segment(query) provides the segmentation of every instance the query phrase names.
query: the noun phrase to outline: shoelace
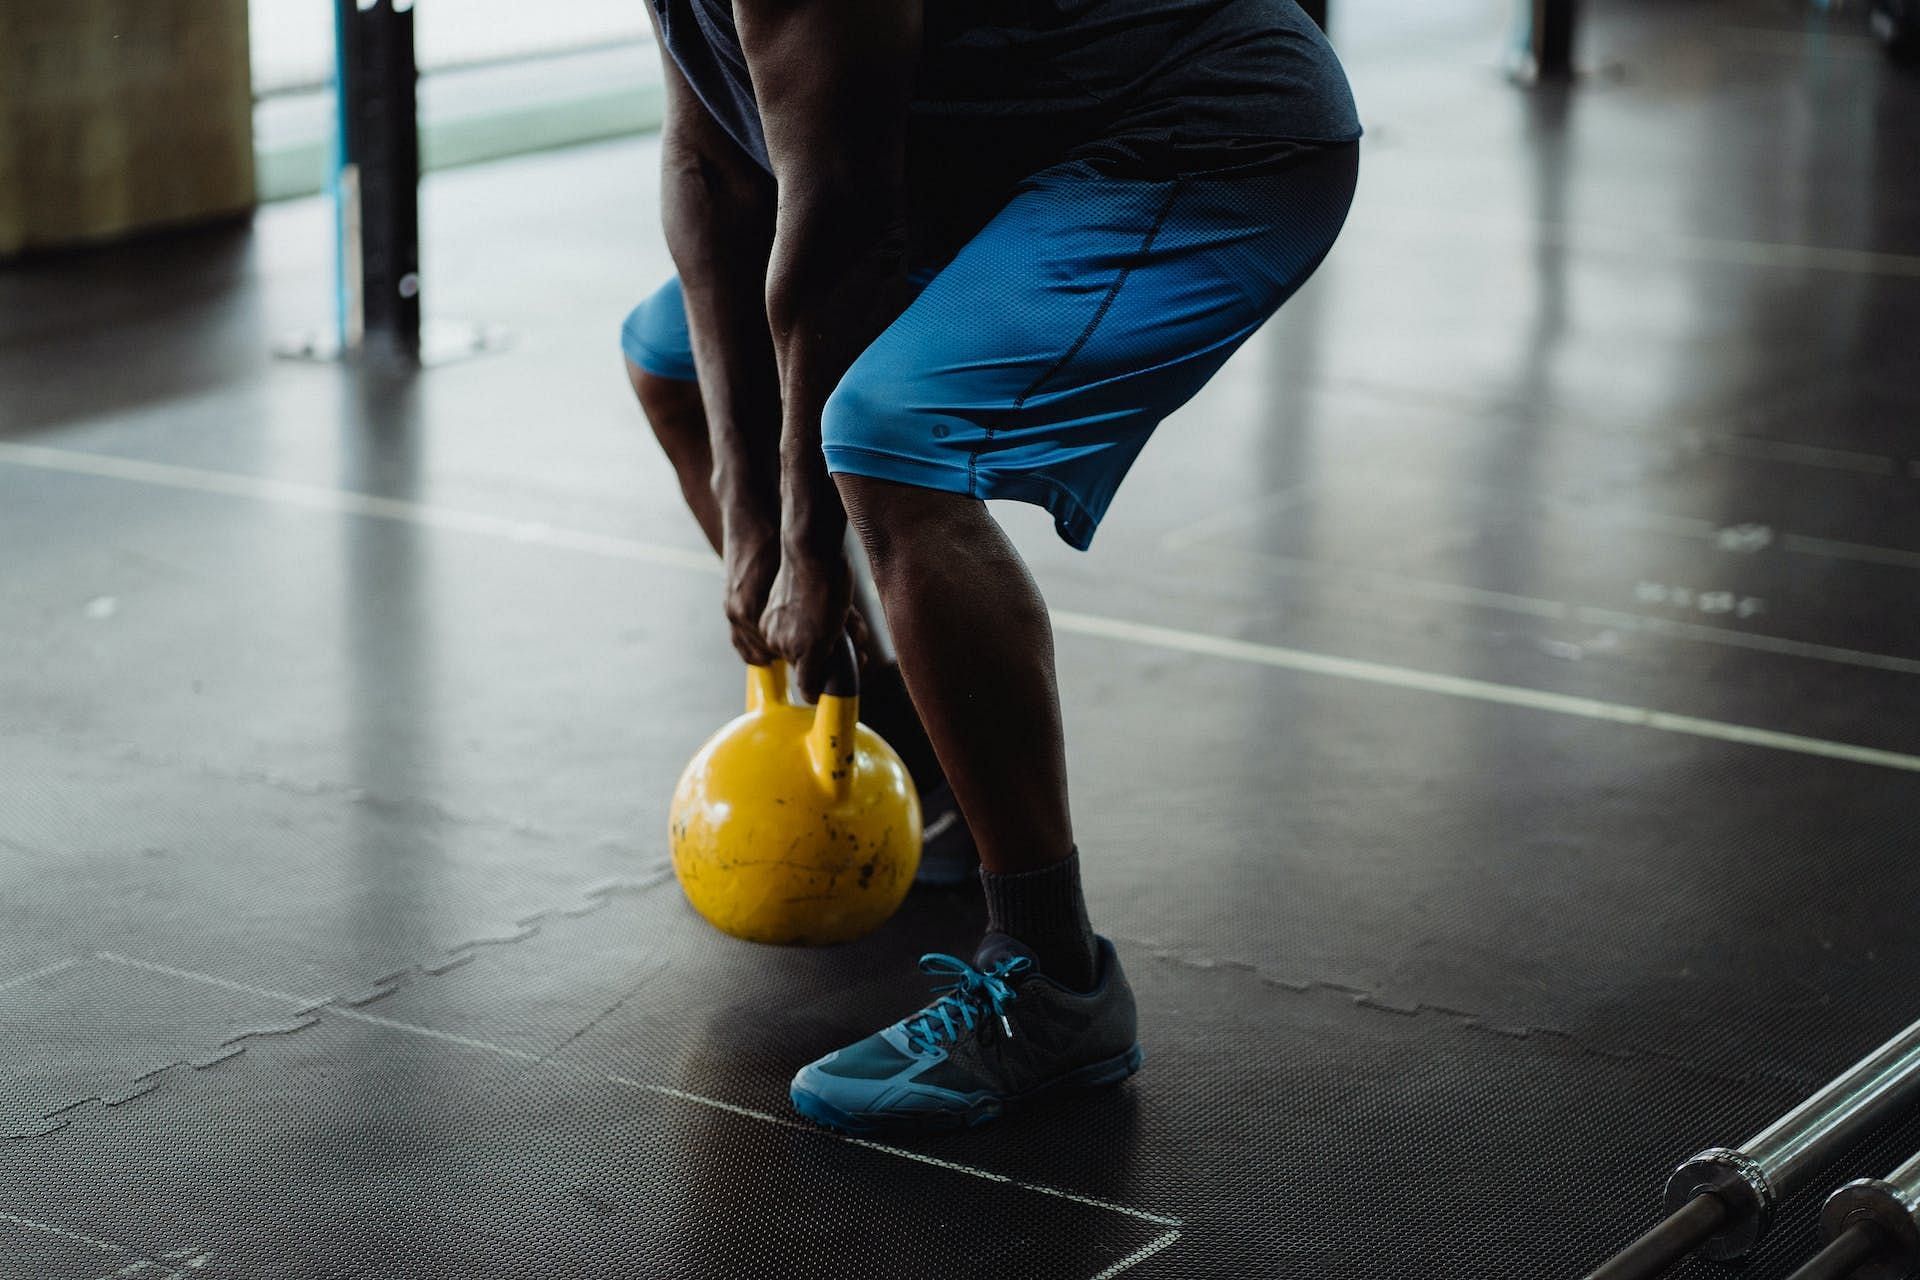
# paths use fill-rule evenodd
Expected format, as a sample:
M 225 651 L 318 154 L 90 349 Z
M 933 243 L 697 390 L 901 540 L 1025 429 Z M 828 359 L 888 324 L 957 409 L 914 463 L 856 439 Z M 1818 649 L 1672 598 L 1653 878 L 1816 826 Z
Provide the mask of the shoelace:
M 983 971 L 951 955 L 930 952 L 920 958 L 920 969 L 930 975 L 950 977 L 951 981 L 934 988 L 939 997 L 931 1006 L 901 1023 L 914 1052 L 927 1052 L 958 1039 L 962 1033 L 975 1027 L 977 1017 L 989 1011 L 997 1018 L 1009 1039 L 1014 1035 L 1005 1008 L 1018 997 L 1006 979 L 1033 968 L 1033 962 L 1026 956 L 1010 956 Z

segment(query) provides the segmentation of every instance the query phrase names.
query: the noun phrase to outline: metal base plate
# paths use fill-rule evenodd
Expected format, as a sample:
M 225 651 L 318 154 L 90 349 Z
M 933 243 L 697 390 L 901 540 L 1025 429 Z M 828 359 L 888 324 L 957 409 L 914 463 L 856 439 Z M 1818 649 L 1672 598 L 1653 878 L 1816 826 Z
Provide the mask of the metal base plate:
M 514 341 L 509 330 L 487 325 L 431 320 L 423 325 L 417 365 L 430 369 L 508 350 Z M 406 362 L 403 354 L 372 337 L 360 347 L 343 347 L 334 336 L 312 329 L 289 335 L 274 344 L 273 354 L 281 359 L 319 363 L 353 363 L 365 361 Z

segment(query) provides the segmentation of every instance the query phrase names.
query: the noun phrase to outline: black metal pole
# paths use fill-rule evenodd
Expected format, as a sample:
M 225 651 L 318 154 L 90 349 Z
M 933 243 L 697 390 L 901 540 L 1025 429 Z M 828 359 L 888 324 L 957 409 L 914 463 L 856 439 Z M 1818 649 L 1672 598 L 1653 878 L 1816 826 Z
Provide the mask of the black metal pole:
M 1882 1236 L 1872 1223 L 1863 1221 L 1855 1224 L 1843 1232 L 1791 1276 L 1788 1280 L 1850 1280 L 1863 1265 L 1877 1258 L 1882 1248 Z
M 1726 1204 L 1716 1196 L 1708 1193 L 1696 1197 L 1646 1233 L 1591 1274 L 1586 1280 L 1652 1280 L 1685 1257 L 1718 1230 L 1727 1216 Z
M 1529 52 L 1534 76 L 1539 79 L 1566 79 L 1574 74 L 1574 36 L 1577 13 L 1577 0 L 1532 0 Z
M 1854 1258 L 1851 1268 L 1865 1280 L 1888 1280 L 1920 1274 L 1920 1154 L 1915 1155 L 1884 1177 L 1856 1179 L 1836 1190 L 1823 1206 L 1820 1217 L 1821 1237 L 1828 1247 L 1793 1280 L 1817 1280 L 1821 1277 L 1848 1274 L 1831 1268 L 1840 1265 L 1835 1259 Z M 1815 1262 L 1830 1269 L 1824 1271 L 1815 1269 Z
M 335 0 L 340 44 L 338 66 L 342 138 L 341 211 L 348 304 L 344 327 L 346 342 L 368 352 L 419 360 L 421 313 L 419 273 L 417 83 L 412 0 Z

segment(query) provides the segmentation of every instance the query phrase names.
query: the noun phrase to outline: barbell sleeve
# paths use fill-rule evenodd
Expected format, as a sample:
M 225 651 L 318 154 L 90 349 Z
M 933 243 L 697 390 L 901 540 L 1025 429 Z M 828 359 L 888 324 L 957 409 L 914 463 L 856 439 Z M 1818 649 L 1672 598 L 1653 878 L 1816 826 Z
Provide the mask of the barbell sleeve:
M 1918 1020 L 1871 1052 L 1739 1147 L 1707 1149 L 1686 1161 L 1670 1176 L 1663 1200 L 1668 1217 L 1589 1276 L 1587 1280 L 1650 1280 L 1693 1251 L 1722 1262 L 1744 1258 L 1767 1234 L 1779 1205 L 1868 1133 L 1920 1099 L 1920 1024 Z M 1920 1155 L 1896 1172 L 1911 1171 L 1911 1189 L 1920 1196 Z M 1877 1188 L 1896 1185 L 1892 1177 L 1884 1182 L 1850 1184 Z M 1857 1236 L 1845 1252 L 1859 1248 Z
M 1671 1212 L 1707 1191 L 1724 1201 L 1728 1211 L 1726 1221 L 1699 1246 L 1702 1255 L 1726 1262 L 1746 1256 L 1766 1236 L 1779 1205 L 1864 1136 L 1920 1098 L 1920 1021 L 1907 1027 L 1739 1147 L 1705 1150 L 1681 1165 L 1668 1181 L 1665 1206 Z
M 1836 1190 L 1821 1209 L 1820 1233 L 1831 1251 L 1847 1238 L 1867 1238 L 1873 1247 L 1844 1274 L 1863 1280 L 1909 1280 L 1920 1275 L 1920 1154 L 1915 1155 L 1883 1178 L 1854 1180 Z

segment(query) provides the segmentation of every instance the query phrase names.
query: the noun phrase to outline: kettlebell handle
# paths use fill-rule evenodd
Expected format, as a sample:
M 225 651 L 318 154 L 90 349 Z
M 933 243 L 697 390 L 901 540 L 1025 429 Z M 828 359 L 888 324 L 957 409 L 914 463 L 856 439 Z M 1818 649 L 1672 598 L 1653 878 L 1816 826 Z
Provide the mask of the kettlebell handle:
M 767 708 L 787 705 L 788 669 L 783 661 L 777 659 L 765 665 L 748 664 L 745 703 L 748 712 L 756 712 Z
M 838 642 L 824 690 L 815 709 L 813 724 L 805 740 L 811 770 L 824 793 L 835 802 L 845 801 L 851 793 L 858 715 L 858 657 L 850 635 L 843 634 Z M 745 707 L 751 712 L 788 704 L 788 670 L 785 662 L 777 660 L 766 665 L 748 665 Z
M 746 708 L 750 711 L 788 704 L 789 674 L 787 665 L 781 658 L 764 665 L 749 664 L 747 668 Z M 840 698 L 857 698 L 859 693 L 858 657 L 850 633 L 843 633 L 835 652 L 825 685 L 824 695 Z
M 824 695 L 845 698 L 857 698 L 859 694 L 859 667 L 857 650 L 850 633 L 843 631 L 836 646 L 823 691 Z

